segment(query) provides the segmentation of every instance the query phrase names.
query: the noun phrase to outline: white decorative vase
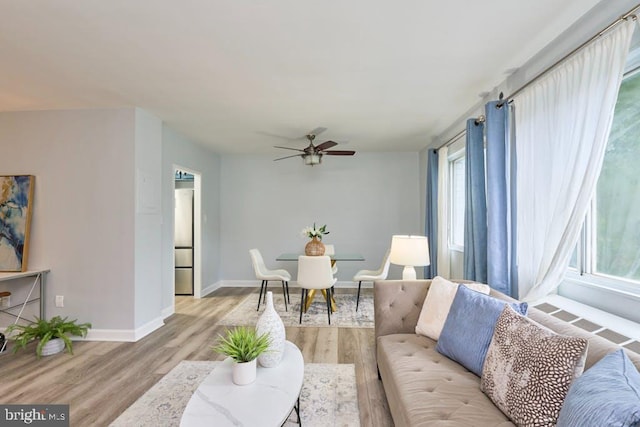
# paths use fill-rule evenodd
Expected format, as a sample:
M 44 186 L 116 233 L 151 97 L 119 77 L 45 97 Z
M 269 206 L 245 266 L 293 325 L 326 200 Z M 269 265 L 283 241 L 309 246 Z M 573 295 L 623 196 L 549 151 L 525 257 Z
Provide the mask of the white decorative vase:
M 256 328 L 258 335 L 268 333 L 270 337 L 270 345 L 268 349 L 257 358 L 261 366 L 268 368 L 274 367 L 278 365 L 282 359 L 284 351 L 285 339 L 285 328 L 281 319 L 275 309 L 273 303 L 273 293 L 269 291 L 267 294 L 267 301 L 265 309 L 263 313 L 257 321 Z
M 48 341 L 42 348 L 42 356 L 47 356 L 59 353 L 64 349 L 65 345 L 63 340 L 59 338 L 55 338 Z
M 246 385 L 252 383 L 256 380 L 257 367 L 256 362 L 257 359 L 253 359 L 252 361 L 246 362 L 233 362 L 232 367 L 232 380 L 234 384 L 239 385 Z

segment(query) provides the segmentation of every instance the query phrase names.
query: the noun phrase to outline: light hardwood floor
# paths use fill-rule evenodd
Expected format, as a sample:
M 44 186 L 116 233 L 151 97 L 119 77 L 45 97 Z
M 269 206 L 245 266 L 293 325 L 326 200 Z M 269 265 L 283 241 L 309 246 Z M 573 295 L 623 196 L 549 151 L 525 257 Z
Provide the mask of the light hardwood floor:
M 135 343 L 109 342 L 74 342 L 74 355 L 60 354 L 36 360 L 34 353 L 35 344 L 16 354 L 6 352 L 0 355 L 0 403 L 41 404 L 52 403 L 69 404 L 71 425 L 80 427 L 91 426 L 106 426 L 182 360 L 220 360 L 224 358 L 209 349 L 225 328 L 215 324 L 254 288 L 222 288 L 199 300 L 188 297 L 176 297 L 176 314 L 165 320 L 165 326 Z M 355 363 L 361 426 L 393 426 L 381 382 L 377 378 L 374 348 L 374 329 L 345 328 L 286 327 L 286 337 L 301 349 L 306 363 Z M 342 290 L 337 292 L 355 292 L 355 290 Z

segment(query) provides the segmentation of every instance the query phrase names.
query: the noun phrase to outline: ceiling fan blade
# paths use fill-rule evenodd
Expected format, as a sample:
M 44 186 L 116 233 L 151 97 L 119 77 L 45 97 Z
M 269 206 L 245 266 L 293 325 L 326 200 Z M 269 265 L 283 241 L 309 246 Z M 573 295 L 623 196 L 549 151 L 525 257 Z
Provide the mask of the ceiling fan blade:
M 329 155 L 335 155 L 350 156 L 355 154 L 356 153 L 355 151 L 345 150 L 334 150 L 330 151 L 325 151 L 322 153 Z
M 329 149 L 339 144 L 333 141 L 326 141 L 316 146 L 316 151 L 320 151 L 328 149 Z
M 316 136 L 327 130 L 327 128 L 323 127 L 317 127 L 317 128 L 313 130 L 310 132 L 308 133 L 311 134 L 316 135 Z
M 293 150 L 301 152 L 304 152 L 304 150 L 299 149 L 295 148 L 279 146 L 274 146 L 274 148 L 278 148 L 283 149 Z
M 295 138 L 274 133 L 272 133 L 264 131 L 256 131 L 256 135 L 257 134 L 281 140 L 292 141 L 292 142 L 302 140 L 306 138 L 304 137 L 295 137 Z
M 276 161 L 281 160 L 289 158 L 296 157 L 304 156 L 304 154 L 297 154 L 295 155 L 287 156 L 275 159 L 273 160 Z

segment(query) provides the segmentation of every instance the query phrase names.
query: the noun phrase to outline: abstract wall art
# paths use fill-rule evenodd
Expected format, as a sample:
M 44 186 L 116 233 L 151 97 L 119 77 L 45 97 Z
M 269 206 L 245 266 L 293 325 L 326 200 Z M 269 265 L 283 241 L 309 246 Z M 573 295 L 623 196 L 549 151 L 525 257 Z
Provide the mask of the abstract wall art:
M 19 175 L 15 176 L 0 176 L 0 271 L 19 272 L 27 271 L 27 260 L 29 244 L 29 235 L 33 204 L 33 197 L 35 176 L 30 175 Z

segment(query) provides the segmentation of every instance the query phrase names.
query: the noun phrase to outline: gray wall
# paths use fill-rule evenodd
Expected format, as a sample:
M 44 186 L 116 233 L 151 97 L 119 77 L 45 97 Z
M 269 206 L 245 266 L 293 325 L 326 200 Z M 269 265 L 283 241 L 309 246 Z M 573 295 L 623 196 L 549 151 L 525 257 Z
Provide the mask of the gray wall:
M 202 288 L 210 287 L 216 283 L 222 278 L 219 267 L 220 245 L 220 156 L 187 139 L 177 132 L 164 125 L 162 133 L 162 209 L 163 213 L 162 232 L 162 299 L 163 311 L 166 316 L 173 312 L 174 298 L 174 236 L 173 232 L 174 222 L 174 167 L 179 166 L 201 174 L 202 216 L 201 224 L 202 234 L 201 274 Z
M 115 109 L 111 110 L 88 110 L 0 113 L 0 143 L 3 149 L 0 158 L 0 171 L 4 174 L 32 174 L 36 176 L 31 242 L 28 265 L 29 269 L 51 268 L 46 287 L 46 306 L 47 318 L 57 314 L 93 323 L 94 328 L 131 330 L 134 325 L 134 139 L 135 109 Z M 54 305 L 55 295 L 64 295 L 66 307 L 57 309 Z
M 247 251 L 252 248 L 260 249 L 268 266 L 288 269 L 295 278 L 297 274 L 295 263 L 274 261 L 278 254 L 285 252 L 301 252 L 307 240 L 299 235 L 304 226 L 327 224 L 330 234 L 325 237 L 324 242 L 335 244 L 337 252 L 358 252 L 364 255 L 366 262 L 344 262 L 339 265 L 338 281 L 350 281 L 356 270 L 377 268 L 390 243 L 392 234 L 423 234 L 420 205 L 422 186 L 419 181 L 419 154 L 415 152 L 403 153 L 358 153 L 353 157 L 325 157 L 321 165 L 312 167 L 303 165 L 302 160 L 295 158 L 274 162 L 275 155 L 222 155 L 221 194 L 221 241 L 220 274 L 226 280 L 256 280 Z M 401 278 L 401 268 L 392 266 L 390 277 Z
M 135 266 L 135 329 L 155 320 L 158 324 L 162 308 L 161 275 L 161 229 L 162 219 L 160 186 L 161 176 L 162 132 L 162 123 L 160 119 L 140 109 L 136 109 L 135 114 Z
M 221 157 L 180 135 L 143 110 L 133 109 L 0 113 L 0 141 L 5 149 L 0 159 L 0 170 L 5 174 L 35 174 L 36 182 L 29 265 L 31 269 L 50 268 L 46 299 L 47 317 L 58 314 L 93 323 L 92 339 L 134 340 L 162 324 L 161 318 L 173 312 L 173 184 L 175 166 L 198 172 L 202 178 L 202 288 L 221 282 L 255 280 L 247 250 L 253 247 L 261 248 L 270 267 L 279 265 L 273 260 L 280 252 L 301 252 L 307 240 L 300 236 L 300 229 L 315 222 L 326 224 L 331 232 L 326 241 L 335 244 L 340 252 L 360 252 L 368 261 L 341 264 L 338 278 L 347 282 L 359 268 L 377 268 L 393 234 L 423 234 L 419 153 L 359 153 L 352 158 L 331 157 L 318 167 L 303 166 L 301 159 L 273 163 L 274 156 L 229 155 Z M 65 295 L 65 308 L 54 308 L 54 295 Z M 393 266 L 390 277 L 400 278 L 402 268 Z M 295 264 L 279 263 L 296 275 Z

